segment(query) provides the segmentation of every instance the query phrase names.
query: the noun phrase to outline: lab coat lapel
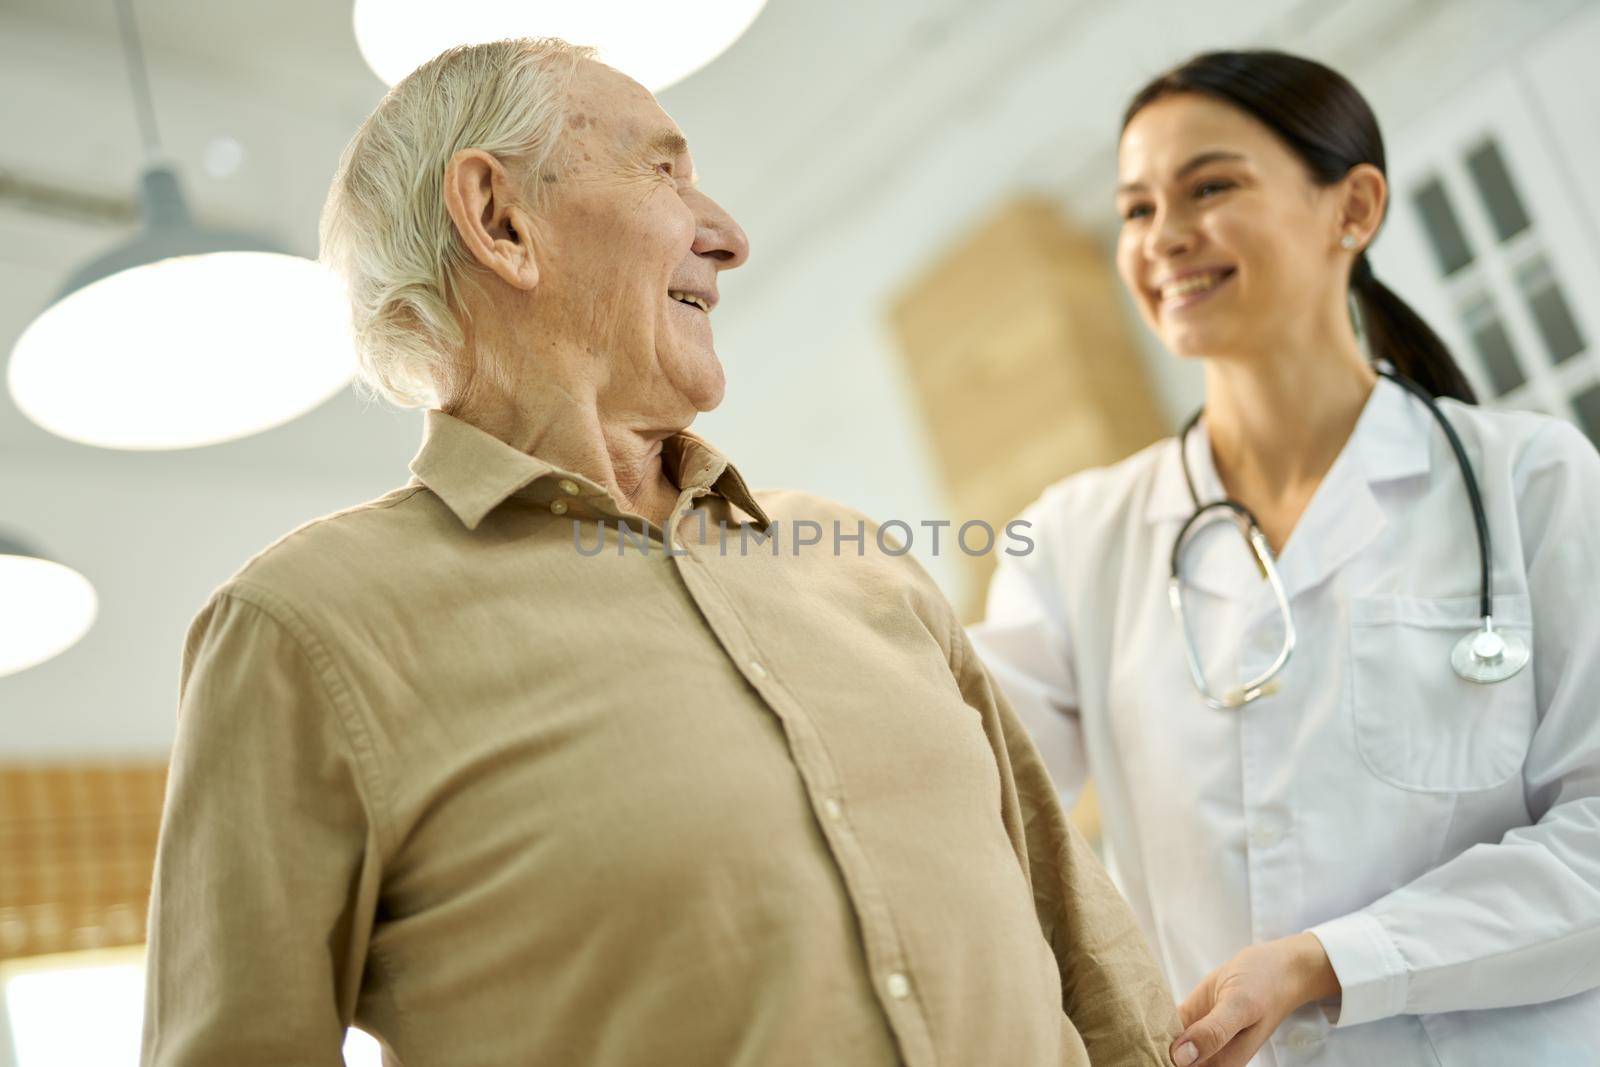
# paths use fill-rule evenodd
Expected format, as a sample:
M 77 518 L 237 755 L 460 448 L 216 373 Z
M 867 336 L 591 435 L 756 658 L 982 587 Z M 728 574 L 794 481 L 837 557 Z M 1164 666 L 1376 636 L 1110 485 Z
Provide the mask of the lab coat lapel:
M 1387 524 L 1386 518 L 1360 465 L 1353 460 L 1348 447 L 1330 469 L 1298 523 L 1277 563 L 1280 577 L 1291 602 L 1302 593 L 1319 585 L 1375 540 Z
M 1349 439 L 1293 532 L 1276 564 L 1290 599 L 1321 584 L 1379 537 L 1388 524 L 1377 486 L 1426 474 L 1430 471 L 1432 435 L 1438 433 L 1427 410 L 1395 383 L 1380 377 Z M 1181 564 L 1186 592 L 1201 591 L 1226 600 L 1252 603 L 1264 610 L 1274 602 L 1269 586 L 1261 580 L 1247 545 L 1226 522 L 1193 538 Z M 1193 509 L 1175 441 L 1155 474 L 1146 517 L 1168 546 Z M 1190 436 L 1186 453 L 1201 501 L 1220 500 L 1224 494 L 1212 461 L 1209 439 L 1202 420 Z
M 1380 377 L 1350 438 L 1319 487 L 1277 564 L 1289 599 L 1317 587 L 1377 539 L 1388 524 L 1377 486 L 1429 473 L 1432 415 L 1397 384 Z

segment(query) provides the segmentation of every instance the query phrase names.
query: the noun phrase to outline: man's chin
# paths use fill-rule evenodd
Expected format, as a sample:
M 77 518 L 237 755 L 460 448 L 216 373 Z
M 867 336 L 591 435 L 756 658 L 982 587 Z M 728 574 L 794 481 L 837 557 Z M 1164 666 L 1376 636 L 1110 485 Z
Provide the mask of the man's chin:
M 723 399 L 724 391 L 720 388 L 715 391 L 694 399 L 694 405 L 697 412 L 702 413 L 708 413 L 719 407 Z
M 720 405 L 725 394 L 726 382 L 724 369 L 714 353 L 707 353 L 690 369 L 680 384 L 680 391 L 698 412 L 710 412 Z

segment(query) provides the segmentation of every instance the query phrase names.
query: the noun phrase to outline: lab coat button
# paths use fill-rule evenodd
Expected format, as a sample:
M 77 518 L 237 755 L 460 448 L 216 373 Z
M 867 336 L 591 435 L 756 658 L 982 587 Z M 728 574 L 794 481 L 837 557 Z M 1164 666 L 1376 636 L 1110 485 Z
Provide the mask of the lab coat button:
M 890 996 L 897 1000 L 905 1000 L 910 994 L 910 986 L 909 981 L 905 975 L 899 972 L 894 972 L 887 976 L 886 987 Z
M 570 479 L 562 478 L 558 483 L 559 488 L 568 495 L 577 495 L 580 491 L 578 485 Z
M 1294 1029 L 1290 1034 L 1288 1041 L 1289 1047 L 1296 1051 L 1303 1052 L 1314 1048 L 1321 1043 L 1322 1038 L 1315 1028 L 1308 1026 L 1302 1026 Z
M 840 818 L 842 814 L 842 807 L 838 801 L 832 798 L 828 798 L 823 803 L 824 811 L 830 819 L 836 820 Z
M 559 516 L 566 513 L 568 509 L 567 503 L 563 500 L 557 499 L 550 503 L 549 508 L 552 513 Z

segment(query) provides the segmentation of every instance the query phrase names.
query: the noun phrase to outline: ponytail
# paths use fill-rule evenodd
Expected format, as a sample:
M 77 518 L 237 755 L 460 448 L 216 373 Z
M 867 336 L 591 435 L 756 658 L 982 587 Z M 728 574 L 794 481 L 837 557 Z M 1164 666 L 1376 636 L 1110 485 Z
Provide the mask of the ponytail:
M 1442 340 L 1406 302 L 1376 278 L 1364 253 L 1357 258 L 1351 273 L 1350 284 L 1356 299 L 1361 327 L 1371 357 L 1389 361 L 1398 373 L 1414 381 L 1434 397 L 1448 397 L 1470 404 L 1477 404 L 1475 392 Z

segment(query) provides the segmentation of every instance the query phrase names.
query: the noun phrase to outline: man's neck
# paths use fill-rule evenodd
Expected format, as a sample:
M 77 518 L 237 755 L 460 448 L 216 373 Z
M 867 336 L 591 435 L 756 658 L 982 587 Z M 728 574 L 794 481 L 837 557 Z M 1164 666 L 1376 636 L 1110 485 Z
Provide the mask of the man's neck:
M 444 410 L 523 452 L 562 469 L 584 477 L 605 488 L 625 510 L 664 528 L 680 493 L 663 461 L 663 443 L 677 431 L 669 426 L 654 425 L 646 416 L 603 413 L 590 391 L 546 385 L 511 394 L 472 389 L 462 400 L 447 405 Z

